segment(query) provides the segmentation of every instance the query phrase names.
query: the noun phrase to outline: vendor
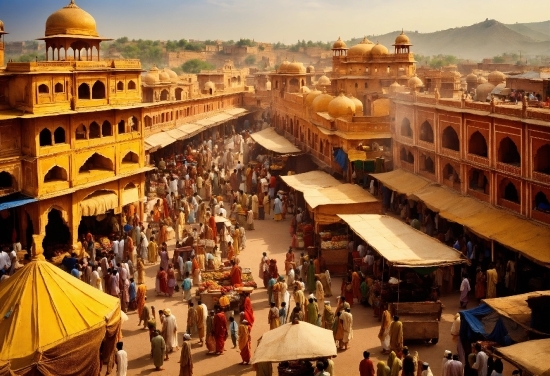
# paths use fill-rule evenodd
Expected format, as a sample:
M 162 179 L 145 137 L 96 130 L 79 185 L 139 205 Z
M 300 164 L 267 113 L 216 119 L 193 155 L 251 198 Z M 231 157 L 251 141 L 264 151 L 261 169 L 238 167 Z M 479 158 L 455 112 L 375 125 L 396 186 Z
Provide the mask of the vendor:
M 226 293 L 222 291 L 221 293 L 221 297 L 219 298 L 218 303 L 220 305 L 221 309 L 225 311 L 226 310 L 228 309 L 230 305 L 230 301 L 228 297 L 224 294 Z
M 242 273 L 240 267 L 236 264 L 234 260 L 231 261 L 232 268 L 230 273 L 231 283 L 234 286 L 241 286 L 242 284 Z

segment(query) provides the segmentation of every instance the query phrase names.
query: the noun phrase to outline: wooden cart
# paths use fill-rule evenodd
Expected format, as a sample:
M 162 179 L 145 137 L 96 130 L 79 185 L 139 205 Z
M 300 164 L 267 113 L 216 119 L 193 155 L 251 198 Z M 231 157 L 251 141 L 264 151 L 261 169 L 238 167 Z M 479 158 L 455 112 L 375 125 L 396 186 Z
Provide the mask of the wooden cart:
M 392 316 L 398 315 L 400 320 L 403 324 L 403 340 L 422 340 L 431 341 L 431 344 L 437 344 L 439 337 L 439 323 L 441 318 L 442 306 L 441 302 L 411 302 L 409 303 L 390 303 L 389 310 Z

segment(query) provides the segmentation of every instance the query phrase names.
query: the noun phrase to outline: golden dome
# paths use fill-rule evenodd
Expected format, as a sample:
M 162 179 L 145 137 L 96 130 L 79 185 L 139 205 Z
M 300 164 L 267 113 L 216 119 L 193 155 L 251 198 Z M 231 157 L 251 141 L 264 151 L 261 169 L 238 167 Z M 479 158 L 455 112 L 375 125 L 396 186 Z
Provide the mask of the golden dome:
M 313 65 L 309 65 L 306 69 L 307 72 L 310 73 L 314 73 L 315 71 L 315 67 Z
M 308 93 L 306 97 L 306 102 L 307 106 L 311 106 L 313 102 L 316 97 L 322 94 L 322 92 L 318 90 L 313 90 Z
M 149 85 L 153 85 L 158 84 L 160 80 L 159 77 L 159 71 L 157 67 L 153 66 L 143 79 L 144 82 Z
M 476 100 L 479 101 L 485 102 L 487 100 L 487 96 L 492 92 L 495 87 L 493 84 L 486 82 L 477 86 L 476 91 Z
M 341 92 L 337 97 L 333 99 L 329 102 L 327 110 L 329 115 L 333 118 L 337 118 L 345 116 L 353 116 L 355 113 L 355 103 L 351 99 L 347 97 Z
M 166 68 L 161 71 L 160 70 L 159 76 L 159 80 L 162 82 L 170 82 L 171 80 L 170 76 L 166 70 Z
M 488 82 L 496 86 L 497 85 L 505 81 L 507 79 L 506 78 L 505 74 L 497 70 L 495 70 L 488 75 Z
M 477 75 L 472 72 L 466 76 L 466 82 L 471 83 L 477 83 L 478 77 Z
M 327 112 L 329 103 L 334 99 L 334 97 L 328 94 L 324 93 L 319 95 L 313 100 L 312 105 L 312 110 L 315 112 Z
M 375 56 L 384 55 L 388 55 L 388 49 L 384 46 L 378 43 L 373 47 L 372 46 L 371 55 Z
M 480 84 L 487 83 L 487 79 L 480 75 L 477 79 L 477 83 Z
M 303 63 L 294 61 L 289 64 L 288 65 L 286 69 L 286 73 L 291 74 L 301 74 L 306 73 L 306 69 L 303 64 Z
M 177 82 L 178 78 L 178 77 L 177 73 L 172 70 L 168 68 L 164 68 L 164 70 L 168 75 L 170 77 L 170 81 L 174 83 Z
M 325 75 L 321 75 L 323 76 L 320 76 L 317 82 L 317 85 L 322 86 L 330 86 L 331 84 L 331 80 Z
M 344 41 L 342 41 L 340 37 L 338 39 L 333 45 L 332 49 L 346 49 L 347 47 Z
M 286 73 L 287 68 L 290 63 L 289 61 L 285 59 L 285 61 L 284 61 L 280 64 L 278 69 L 278 73 Z
M 350 99 L 354 102 L 355 106 L 355 113 L 356 115 L 364 113 L 363 112 L 363 103 L 357 98 L 351 94 L 347 97 Z
M 72 1 L 66 6 L 51 14 L 48 18 L 46 22 L 45 37 L 64 34 L 67 35 L 73 35 L 93 37 L 98 37 L 95 19 L 88 13 L 80 8 Z
M 422 80 L 418 77 L 415 75 L 408 80 L 408 87 L 411 89 L 413 89 L 417 87 L 422 87 L 424 86 Z
M 403 29 L 401 33 L 401 34 L 396 37 L 394 46 L 404 45 L 406 46 L 410 46 L 410 40 L 408 36 L 404 34 Z
M 365 37 L 363 40 L 356 45 L 352 46 L 348 51 L 348 57 L 363 57 L 368 56 L 374 46 L 374 44 Z

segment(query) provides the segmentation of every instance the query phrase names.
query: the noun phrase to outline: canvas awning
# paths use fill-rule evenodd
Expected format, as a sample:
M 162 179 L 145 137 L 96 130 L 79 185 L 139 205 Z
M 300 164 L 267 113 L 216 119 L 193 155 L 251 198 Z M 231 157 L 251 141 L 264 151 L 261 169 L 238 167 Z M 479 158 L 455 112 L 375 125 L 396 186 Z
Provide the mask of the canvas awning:
M 423 201 L 430 210 L 437 212 L 442 217 L 467 227 L 473 232 L 484 238 L 494 240 L 505 246 L 515 250 L 534 261 L 546 266 L 550 266 L 550 254 L 547 250 L 550 243 L 550 227 L 520 217 L 505 210 L 496 208 L 487 203 L 478 200 L 470 196 L 464 196 L 459 193 L 406 171 L 398 169 L 387 173 L 370 174 L 389 188 L 400 193 L 407 195 L 410 199 Z
M 513 364 L 517 367 L 535 376 L 550 376 L 550 364 L 545 361 L 550 353 L 550 339 L 540 339 L 538 340 L 533 340 L 502 347 L 495 347 L 496 353 L 501 356 L 507 361 Z
M 149 144 L 152 147 L 158 146 L 163 148 L 175 142 L 176 140 L 175 138 L 171 137 L 168 133 L 164 132 L 160 132 L 156 133 L 145 138 L 145 143 Z
M 90 354 L 99 354 L 99 349 L 104 338 L 107 352 L 112 354 L 121 324 L 120 299 L 113 297 L 78 279 L 47 261 L 37 260 L 29 263 L 0 285 L 0 364 L 9 360 L 11 369 L 18 374 L 43 374 L 70 375 L 97 374 L 99 370 L 99 356 L 90 356 Z
M 25 205 L 29 203 L 36 202 L 37 199 L 26 196 L 20 193 L 14 193 L 0 198 L 0 210 L 4 210 Z
M 180 129 L 175 128 L 165 131 L 166 135 L 167 134 L 171 137 L 177 140 L 181 140 L 185 138 L 186 137 L 186 133 L 179 130 Z
M 330 175 L 324 172 L 320 171 L 311 171 L 309 172 L 295 175 L 281 176 L 280 177 L 287 185 L 294 189 L 298 191 L 303 192 L 310 189 L 318 190 L 319 189 L 340 185 L 343 184 Z
M 295 146 L 288 140 L 284 137 L 277 134 L 274 128 L 267 128 L 263 130 L 250 135 L 253 140 L 262 146 L 266 149 L 280 154 L 292 154 L 301 153 L 301 150 Z
M 192 137 L 200 132 L 204 129 L 204 126 L 199 124 L 190 123 L 186 123 L 178 127 L 177 129 L 184 133 L 186 138 Z
M 419 231 L 395 218 L 376 214 L 356 214 L 352 215 L 337 215 L 348 224 L 353 231 L 373 248 L 391 264 L 397 267 L 425 267 L 455 265 L 465 263 L 465 259 L 460 252 Z
M 317 190 L 309 189 L 304 192 L 304 198 L 309 206 L 313 209 L 319 206 L 330 205 L 342 205 L 349 204 L 351 205 L 356 204 L 377 202 L 380 201 L 358 185 L 350 184 L 340 184 L 333 187 L 324 188 Z
M 82 216 L 95 216 L 99 215 L 104 214 L 109 210 L 114 209 L 118 207 L 118 197 L 115 193 L 108 191 L 104 191 L 99 193 L 95 193 L 81 201 L 80 205 Z
M 392 137 L 391 132 L 355 132 L 335 131 L 333 134 L 344 139 L 349 140 L 361 140 L 382 139 L 391 139 Z
M 133 187 L 135 188 L 124 189 L 122 195 L 122 199 L 121 206 L 127 205 L 139 201 L 139 192 L 137 187 Z

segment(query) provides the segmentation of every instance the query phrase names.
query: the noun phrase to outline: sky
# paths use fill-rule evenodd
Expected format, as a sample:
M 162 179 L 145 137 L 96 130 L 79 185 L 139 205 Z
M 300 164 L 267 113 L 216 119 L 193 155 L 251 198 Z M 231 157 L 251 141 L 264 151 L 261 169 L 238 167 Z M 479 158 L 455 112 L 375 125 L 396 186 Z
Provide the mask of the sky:
M 507 0 L 303 0 L 76 0 L 76 4 L 96 18 L 99 35 L 115 39 L 126 36 L 132 39 L 205 39 L 235 40 L 246 38 L 267 42 L 294 43 L 298 40 L 333 41 L 340 37 L 345 40 L 366 35 L 379 35 L 402 29 L 421 32 L 430 32 L 474 24 L 488 19 L 495 19 L 503 23 L 520 23 L 546 21 L 550 18 L 549 0 L 533 0 L 527 1 Z M 50 14 L 69 3 L 69 0 L 0 0 L 0 18 L 5 24 L 5 31 L 10 32 L 5 41 L 30 40 L 44 36 L 45 21 Z

